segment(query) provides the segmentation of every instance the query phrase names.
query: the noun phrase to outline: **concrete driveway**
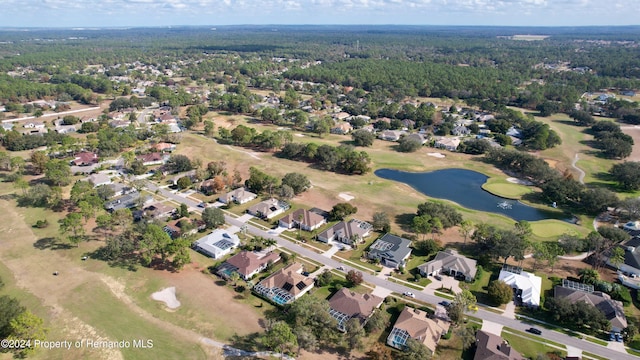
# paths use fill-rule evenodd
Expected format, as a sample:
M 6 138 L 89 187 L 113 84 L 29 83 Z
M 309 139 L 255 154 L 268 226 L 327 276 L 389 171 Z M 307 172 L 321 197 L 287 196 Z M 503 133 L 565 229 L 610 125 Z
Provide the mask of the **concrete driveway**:
M 446 289 L 451 289 L 454 293 L 458 293 L 462 291 L 459 285 L 459 281 L 454 278 L 454 277 L 446 275 L 439 275 L 443 280 L 437 280 L 434 276 L 429 276 L 429 278 L 432 282 L 426 287 L 425 287 L 424 291 L 432 294 L 435 290 L 441 287 L 448 288 Z

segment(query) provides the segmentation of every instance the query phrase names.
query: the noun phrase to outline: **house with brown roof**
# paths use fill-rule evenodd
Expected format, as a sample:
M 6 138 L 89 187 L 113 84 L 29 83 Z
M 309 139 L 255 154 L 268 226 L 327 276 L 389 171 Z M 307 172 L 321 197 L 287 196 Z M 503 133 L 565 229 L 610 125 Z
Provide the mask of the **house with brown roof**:
M 80 166 L 90 166 L 90 165 L 98 163 L 98 156 L 96 153 L 83 151 L 84 152 L 79 152 L 71 163 L 71 165 Z
M 360 294 L 353 292 L 346 288 L 342 288 L 329 299 L 330 311 L 331 316 L 337 320 L 339 331 L 346 331 L 346 325 L 349 320 L 354 318 L 358 320 L 363 326 L 373 314 L 377 308 L 379 308 L 384 299 L 372 294 Z
M 474 356 L 474 360 L 524 360 L 527 358 L 524 357 L 511 347 L 505 340 L 498 336 L 485 331 L 479 330 L 476 334 L 476 351 Z
M 347 222 L 343 221 L 336 224 L 332 227 L 318 234 L 317 239 L 322 242 L 329 243 L 335 241 L 344 243 L 350 245 L 357 241 L 362 241 L 365 237 L 369 236 L 372 229 L 372 225 L 366 222 L 355 219 L 353 219 Z
M 142 161 L 143 165 L 148 166 L 156 165 L 160 165 L 164 164 L 165 160 L 165 158 L 161 153 L 157 152 L 152 152 L 154 153 L 150 153 L 136 156 L 136 159 Z
M 331 134 L 337 134 L 341 135 L 348 134 L 353 129 L 352 125 L 348 122 L 340 122 L 330 129 Z
M 314 280 L 306 276 L 302 275 L 303 267 L 300 263 L 293 263 L 280 270 L 273 273 L 273 274 L 254 286 L 253 291 L 259 295 L 279 305 L 289 304 L 299 298 L 313 288 L 314 284 Z
M 463 277 L 467 281 L 472 281 L 475 277 L 477 271 L 476 267 L 477 263 L 476 260 L 470 259 L 457 253 L 454 249 L 450 249 L 438 252 L 438 253 L 434 259 L 417 267 L 422 276 L 435 275 L 441 272 L 445 272 L 454 277 Z
M 168 218 L 176 212 L 176 209 L 163 203 L 158 202 L 150 205 L 144 209 L 144 214 L 154 219 L 161 219 Z
M 256 194 L 249 191 L 245 187 L 240 187 L 220 196 L 218 200 L 223 203 L 228 204 L 232 202 L 235 202 L 239 204 L 243 204 L 248 202 L 256 198 L 257 196 Z
M 306 209 L 297 209 L 291 213 L 286 215 L 279 220 L 279 226 L 284 227 L 288 229 L 296 228 L 300 228 L 306 231 L 312 231 L 323 225 L 326 221 L 325 217 L 314 212 L 312 212 Z
M 260 272 L 267 268 L 270 263 L 277 263 L 280 259 L 280 254 L 276 252 L 262 253 L 246 251 L 242 251 L 228 259 L 218 268 L 217 273 L 223 277 L 227 277 L 234 272 L 238 273 L 243 280 L 248 280 Z
M 593 291 L 593 286 L 575 286 L 575 282 L 563 280 L 563 285 L 558 285 L 554 287 L 554 297 L 567 299 L 569 302 L 574 303 L 580 301 L 585 302 L 595 307 L 604 314 L 606 318 L 610 321 L 612 331 L 616 332 L 620 332 L 628 326 L 627 320 L 624 311 L 622 302 L 612 299 L 610 295 L 600 291 Z
M 270 219 L 276 216 L 281 214 L 290 208 L 288 204 L 275 198 L 270 198 L 248 208 L 247 211 L 249 214 L 265 219 Z
M 158 143 L 152 146 L 153 149 L 160 152 L 171 152 L 176 149 L 176 145 L 174 144 L 163 142 L 159 143 Z
M 406 347 L 406 341 L 410 338 L 424 344 L 434 354 L 437 344 L 442 336 L 449 330 L 450 322 L 440 318 L 430 318 L 428 313 L 424 311 L 412 308 L 407 305 L 401 313 L 387 339 L 387 344 L 392 347 L 402 350 Z

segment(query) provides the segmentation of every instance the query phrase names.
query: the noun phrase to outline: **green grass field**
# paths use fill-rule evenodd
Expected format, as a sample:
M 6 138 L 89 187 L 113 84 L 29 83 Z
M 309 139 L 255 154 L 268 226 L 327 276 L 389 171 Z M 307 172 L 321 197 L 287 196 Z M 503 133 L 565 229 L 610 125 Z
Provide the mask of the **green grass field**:
M 555 239 L 564 234 L 572 234 L 582 236 L 587 235 L 590 231 L 584 227 L 578 226 L 565 221 L 553 219 L 548 219 L 531 223 L 531 228 L 533 232 L 537 237 L 545 239 Z
M 523 338 L 519 335 L 512 334 L 511 332 L 503 331 L 501 337 L 505 340 L 517 351 L 522 355 L 527 358 L 531 358 L 533 359 L 537 358 L 538 354 L 544 354 L 552 352 L 558 352 L 562 356 L 566 355 L 566 351 L 559 350 L 553 347 L 545 345 L 537 341 L 523 341 Z
M 489 178 L 486 183 L 482 185 L 483 189 L 493 194 L 504 198 L 513 199 L 519 199 L 523 196 L 532 192 L 533 192 L 532 188 L 527 186 L 522 185 L 509 182 L 505 179 L 497 178 Z

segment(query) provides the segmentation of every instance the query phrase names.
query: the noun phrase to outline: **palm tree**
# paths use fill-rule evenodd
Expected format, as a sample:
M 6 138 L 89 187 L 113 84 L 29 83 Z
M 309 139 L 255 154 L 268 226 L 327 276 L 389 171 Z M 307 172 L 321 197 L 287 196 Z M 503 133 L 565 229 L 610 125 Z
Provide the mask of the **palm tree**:
M 625 260 L 625 250 L 620 247 L 616 247 L 612 249 L 609 261 L 610 264 L 616 267 L 616 269 L 619 269 L 619 265 L 623 264 Z

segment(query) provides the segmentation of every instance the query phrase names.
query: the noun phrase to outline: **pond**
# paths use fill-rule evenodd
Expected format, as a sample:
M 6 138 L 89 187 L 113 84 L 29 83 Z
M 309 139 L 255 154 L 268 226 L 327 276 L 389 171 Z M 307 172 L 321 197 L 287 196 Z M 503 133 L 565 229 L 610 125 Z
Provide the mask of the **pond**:
M 388 169 L 380 169 L 374 172 L 379 177 L 404 183 L 409 185 L 421 193 L 434 198 L 447 199 L 467 208 L 487 212 L 500 213 L 517 221 L 521 220 L 534 221 L 553 218 L 551 214 L 544 211 L 521 203 L 515 200 L 508 200 L 492 194 L 481 188 L 489 177 L 479 172 L 462 169 L 446 169 L 429 172 L 417 173 Z

